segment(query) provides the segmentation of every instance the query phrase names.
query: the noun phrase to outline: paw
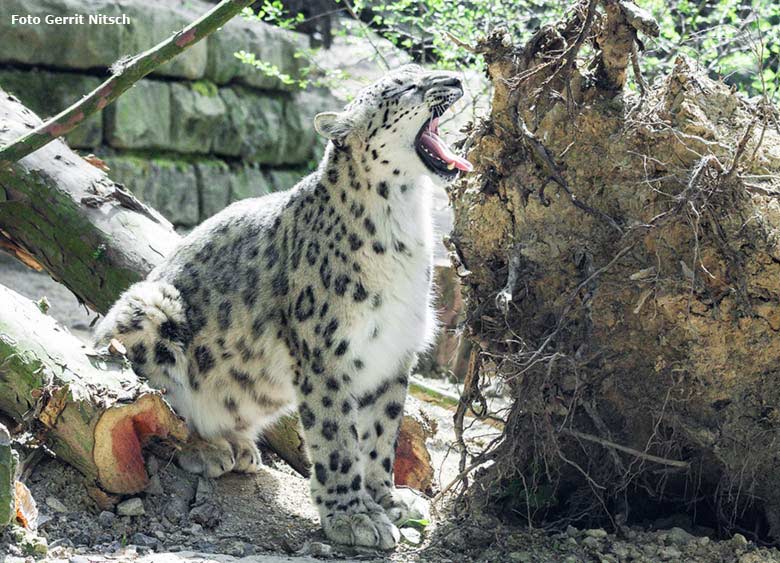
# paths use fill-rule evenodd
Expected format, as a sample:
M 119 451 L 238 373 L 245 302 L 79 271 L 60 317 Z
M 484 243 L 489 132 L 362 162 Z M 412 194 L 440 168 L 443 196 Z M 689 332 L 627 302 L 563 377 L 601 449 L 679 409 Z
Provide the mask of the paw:
M 231 445 L 226 439 L 217 438 L 209 441 L 196 439 L 186 444 L 177 456 L 177 462 L 185 471 L 206 476 L 210 478 L 216 478 L 234 469 L 236 465 L 236 459 Z
M 260 452 L 253 440 L 249 438 L 242 437 L 231 440 L 235 457 L 235 462 L 234 471 L 246 473 L 255 473 L 259 472 L 262 465 L 262 460 Z
M 321 516 L 322 526 L 327 537 L 333 542 L 345 545 L 352 545 L 390 550 L 396 546 L 400 538 L 400 533 L 398 529 L 387 517 L 382 509 L 369 501 L 376 509 L 372 510 L 364 506 L 362 511 L 348 512 L 338 512 Z
M 378 499 L 378 503 L 384 508 L 390 521 L 399 526 L 408 520 L 430 520 L 430 515 L 429 502 L 422 494 L 410 488 L 397 488 L 392 489 L 387 489 L 384 495 Z

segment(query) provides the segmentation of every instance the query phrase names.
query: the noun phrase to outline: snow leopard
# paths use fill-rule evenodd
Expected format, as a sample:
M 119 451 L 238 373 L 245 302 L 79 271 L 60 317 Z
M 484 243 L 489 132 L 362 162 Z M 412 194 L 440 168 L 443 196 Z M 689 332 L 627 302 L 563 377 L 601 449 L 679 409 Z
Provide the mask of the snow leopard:
M 393 471 L 395 447 L 410 375 L 418 354 L 432 342 L 436 324 L 431 295 L 433 236 L 431 210 L 432 189 L 472 169 L 468 161 L 456 154 L 438 134 L 439 117 L 464 93 L 458 76 L 407 64 L 363 89 L 342 111 L 320 113 L 314 117 L 314 128 L 328 140 L 318 169 L 289 190 L 234 203 L 196 227 L 143 281 L 134 284 L 120 297 L 96 328 L 95 341 L 102 346 L 115 338 L 122 342 L 136 372 L 160 390 L 198 438 L 179 452 L 178 463 L 187 470 L 214 478 L 228 471 L 256 472 L 262 464 L 256 441 L 280 416 L 297 408 L 312 468 L 310 488 L 326 536 L 336 543 L 391 549 L 400 537 L 396 526 L 408 516 L 409 507 L 395 490 Z

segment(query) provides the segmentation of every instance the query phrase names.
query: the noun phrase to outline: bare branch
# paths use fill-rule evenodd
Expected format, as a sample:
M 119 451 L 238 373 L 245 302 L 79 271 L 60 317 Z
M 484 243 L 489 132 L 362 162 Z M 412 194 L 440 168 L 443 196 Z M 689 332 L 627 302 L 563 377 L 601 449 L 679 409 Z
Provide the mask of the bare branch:
M 163 64 L 217 30 L 243 9 L 251 4 L 253 0 L 223 0 L 220 4 L 191 24 L 149 50 L 127 60 L 119 61 L 112 66 L 113 75 L 85 97 L 35 129 L 0 149 L 0 166 L 6 166 L 21 159 L 75 128 L 90 116 L 104 108 L 141 79 Z

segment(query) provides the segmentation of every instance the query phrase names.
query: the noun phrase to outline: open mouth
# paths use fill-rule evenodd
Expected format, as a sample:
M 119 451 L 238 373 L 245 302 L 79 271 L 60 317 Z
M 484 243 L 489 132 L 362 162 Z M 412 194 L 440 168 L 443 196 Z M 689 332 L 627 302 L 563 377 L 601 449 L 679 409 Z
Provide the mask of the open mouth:
M 415 140 L 415 149 L 422 162 L 433 172 L 446 179 L 453 179 L 460 171 L 469 172 L 473 169 L 472 164 L 464 158 L 457 156 L 438 134 L 439 115 L 443 112 L 434 111 L 430 119 L 423 125 Z

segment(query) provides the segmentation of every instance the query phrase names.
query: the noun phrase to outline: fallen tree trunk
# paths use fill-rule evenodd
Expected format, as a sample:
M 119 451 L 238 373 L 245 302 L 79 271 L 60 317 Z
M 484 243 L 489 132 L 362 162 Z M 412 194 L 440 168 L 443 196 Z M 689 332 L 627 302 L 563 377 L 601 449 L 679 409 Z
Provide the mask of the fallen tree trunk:
M 105 313 L 124 290 L 131 284 L 142 279 L 173 249 L 180 239 L 169 222 L 154 210 L 140 202 L 120 184 L 113 182 L 102 169 L 79 156 L 58 139 L 52 142 L 16 163 L 0 167 L 0 245 L 29 266 L 44 269 L 56 280 L 68 287 L 80 300 L 99 313 Z M 302 447 L 303 438 L 296 417 L 286 417 L 265 437 L 268 446 L 298 471 L 305 473 L 308 462 Z M 41 120 L 14 97 L 0 90 L 0 145 L 14 139 L 29 128 L 40 125 Z M 0 410 L 7 408 L 0 402 Z
M 468 462 L 496 461 L 481 472 L 470 501 L 505 513 L 548 522 L 614 525 L 619 516 L 631 522 L 686 511 L 693 521 L 728 534 L 738 530 L 759 541 L 780 542 L 780 474 L 776 458 L 780 435 L 780 134 L 776 109 L 764 101 L 747 100 L 682 57 L 651 89 L 637 76 L 638 94 L 626 91 L 626 73 L 637 50 L 637 32 L 654 33 L 654 23 L 630 2 L 582 1 L 560 24 L 543 28 L 522 48 L 498 31 L 475 48 L 484 55 L 494 90 L 491 115 L 466 140 L 475 171 L 451 191 L 456 217 L 452 241 L 465 276 L 469 326 L 482 350 L 476 373 L 501 373 L 511 387 L 514 402 L 501 443 Z M 479 401 L 479 377 L 474 378 L 465 407 Z M 593 45 L 587 61 L 576 64 L 580 46 Z
M 31 301 L 0 285 L 0 367 L 0 410 L 21 424 L 36 421 L 40 440 L 60 458 L 73 465 L 92 482 L 113 493 L 133 493 L 143 490 L 148 483 L 141 447 L 153 437 L 183 441 L 187 436 L 186 426 L 172 411 L 159 392 L 149 388 L 138 379 L 124 358 L 101 355 L 87 347 L 50 317 L 42 313 Z

